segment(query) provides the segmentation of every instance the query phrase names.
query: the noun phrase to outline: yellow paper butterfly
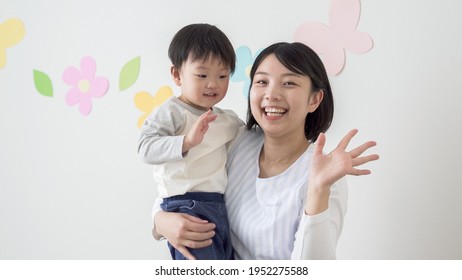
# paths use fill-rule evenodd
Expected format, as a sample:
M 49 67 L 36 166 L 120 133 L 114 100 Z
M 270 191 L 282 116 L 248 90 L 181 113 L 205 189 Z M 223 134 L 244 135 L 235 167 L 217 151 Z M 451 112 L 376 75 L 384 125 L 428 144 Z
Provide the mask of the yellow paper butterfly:
M 172 89 L 168 86 L 162 86 L 157 92 L 154 97 L 145 91 L 139 92 L 135 95 L 135 105 L 138 109 L 144 113 L 144 114 L 139 117 L 138 122 L 138 128 L 141 128 L 145 120 L 150 113 L 157 107 L 163 103 L 169 98 L 174 95 Z
M 6 49 L 11 47 L 15 45 L 20 42 L 23 38 L 25 34 L 25 28 L 23 22 L 19 19 L 13 18 L 7 20 L 0 24 L 0 69 L 4 67 L 6 63 Z

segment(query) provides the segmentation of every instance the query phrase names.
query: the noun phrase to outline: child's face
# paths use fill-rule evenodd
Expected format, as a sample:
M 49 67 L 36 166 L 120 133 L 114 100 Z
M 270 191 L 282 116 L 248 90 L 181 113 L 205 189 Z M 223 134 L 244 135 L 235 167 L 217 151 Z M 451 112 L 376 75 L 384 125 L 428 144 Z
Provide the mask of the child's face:
M 172 68 L 172 75 L 176 84 L 181 87 L 181 95 L 179 99 L 188 104 L 196 108 L 203 110 L 208 110 L 223 99 L 227 91 L 229 83 L 230 69 L 229 67 L 221 63 L 219 59 L 209 57 L 205 60 L 197 60 L 193 62 L 190 57 L 182 66 L 180 70 Z

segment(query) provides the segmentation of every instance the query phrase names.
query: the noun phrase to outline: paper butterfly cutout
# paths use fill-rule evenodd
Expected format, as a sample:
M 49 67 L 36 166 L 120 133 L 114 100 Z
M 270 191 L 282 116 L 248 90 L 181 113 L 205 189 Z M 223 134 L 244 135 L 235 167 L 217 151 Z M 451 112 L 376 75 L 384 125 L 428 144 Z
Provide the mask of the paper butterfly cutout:
M 170 98 L 173 94 L 172 89 L 168 86 L 162 86 L 156 93 L 154 97 L 146 91 L 142 91 L 137 93 L 134 98 L 135 105 L 138 109 L 144 113 L 139 117 L 137 125 L 140 129 L 148 115 L 156 108 L 162 104 Z
M 329 27 L 319 22 L 303 22 L 295 31 L 294 36 L 294 40 L 305 44 L 312 48 L 321 58 L 328 74 L 335 75 L 339 74 L 343 69 L 345 62 L 345 49 L 354 53 L 364 53 L 369 51 L 373 46 L 373 42 L 371 38 L 368 34 L 356 30 L 357 25 L 360 17 L 360 0 L 332 0 L 329 13 Z
M 244 81 L 243 88 L 243 92 L 244 98 L 248 96 L 250 85 L 250 71 L 253 64 L 255 58 L 261 51 L 261 49 L 259 50 L 252 57 L 252 53 L 249 47 L 245 46 L 241 46 L 235 50 L 236 55 L 236 68 L 233 74 L 230 79 L 233 82 L 240 82 Z

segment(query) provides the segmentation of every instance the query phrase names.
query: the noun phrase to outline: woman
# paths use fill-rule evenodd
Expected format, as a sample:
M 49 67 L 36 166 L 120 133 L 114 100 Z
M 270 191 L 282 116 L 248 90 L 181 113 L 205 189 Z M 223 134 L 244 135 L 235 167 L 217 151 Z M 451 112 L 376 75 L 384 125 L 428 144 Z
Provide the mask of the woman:
M 263 50 L 256 59 L 250 74 L 251 83 L 246 131 L 237 139 L 228 153 L 228 184 L 225 197 L 229 217 L 231 236 L 236 259 L 335 259 L 337 242 L 340 235 L 346 210 L 347 194 L 345 175 L 367 175 L 370 171 L 355 168 L 365 163 L 378 159 L 378 155 L 361 156 L 365 151 L 376 144 L 372 140 L 348 152 L 346 150 L 348 144 L 358 130 L 351 130 L 331 153 L 325 155 L 321 152 L 325 143 L 325 132 L 330 126 L 333 116 L 333 101 L 331 89 L 325 69 L 318 55 L 303 43 L 276 43 Z M 210 239 L 214 234 L 214 225 L 201 219 L 183 214 L 156 211 L 154 237 L 163 236 L 187 258 L 195 259 L 186 248 L 200 248 L 212 244 Z

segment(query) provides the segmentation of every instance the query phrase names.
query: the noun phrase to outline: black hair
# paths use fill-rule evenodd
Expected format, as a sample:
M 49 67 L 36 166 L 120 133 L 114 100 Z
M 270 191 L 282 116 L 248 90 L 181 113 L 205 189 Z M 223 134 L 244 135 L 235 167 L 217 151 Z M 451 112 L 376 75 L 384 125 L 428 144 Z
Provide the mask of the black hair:
M 318 108 L 313 113 L 308 113 L 305 120 L 305 136 L 308 141 L 315 142 L 320 132 L 326 132 L 332 123 L 334 110 L 334 105 L 332 92 L 328 77 L 324 66 L 320 58 L 311 48 L 304 44 L 297 42 L 293 43 L 279 42 L 271 45 L 263 50 L 257 57 L 251 69 L 250 76 L 251 81 L 249 91 L 248 103 L 247 122 L 246 128 L 249 130 L 254 128 L 259 125 L 253 116 L 251 111 L 250 100 L 250 89 L 252 88 L 254 75 L 257 69 L 264 59 L 269 55 L 274 54 L 277 58 L 286 68 L 295 73 L 302 75 L 307 76 L 311 79 L 312 87 L 312 92 L 316 92 L 320 90 L 324 92 L 323 98 Z
M 221 59 L 224 64 L 230 66 L 231 74 L 234 73 L 236 61 L 236 57 L 234 49 L 228 37 L 219 29 L 215 26 L 203 23 L 198 24 L 191 24 L 184 27 L 177 32 L 171 42 L 168 51 L 168 55 L 174 67 L 180 69 L 183 63 L 189 59 L 190 57 L 192 61 L 201 60 L 207 60 L 209 57 Z

